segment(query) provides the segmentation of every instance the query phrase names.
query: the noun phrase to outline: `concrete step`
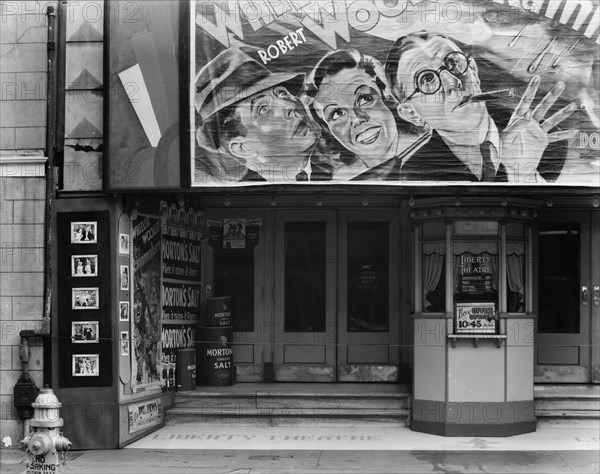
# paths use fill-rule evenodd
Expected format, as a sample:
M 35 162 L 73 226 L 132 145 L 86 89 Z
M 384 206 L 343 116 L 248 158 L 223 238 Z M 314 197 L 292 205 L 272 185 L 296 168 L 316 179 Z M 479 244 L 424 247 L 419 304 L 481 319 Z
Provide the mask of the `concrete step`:
M 372 418 L 366 417 L 328 418 L 316 417 L 265 416 L 251 417 L 252 416 L 236 417 L 226 417 L 214 415 L 207 415 L 200 417 L 196 416 L 189 418 L 184 418 L 180 416 L 172 416 L 167 414 L 166 419 L 166 425 L 187 425 L 212 426 L 216 427 L 236 425 L 241 427 L 256 426 L 296 426 L 326 428 L 330 427 L 359 428 L 363 427 L 394 428 L 406 428 L 410 426 L 409 417 L 401 417 L 393 418 L 389 416 L 385 417 L 376 417 Z
M 242 426 L 282 426 L 291 425 L 332 426 L 346 425 L 355 426 L 408 426 L 410 418 L 410 410 L 347 409 L 332 409 L 326 410 L 266 408 L 213 409 L 185 408 L 176 407 L 167 411 L 166 422 L 169 425 L 175 424 L 192 423 L 223 425 L 236 424 Z
M 535 399 L 534 405 L 535 410 L 550 411 L 590 411 L 600 413 L 600 399 L 582 398 L 542 398 L 540 399 Z
M 539 424 L 564 426 L 578 426 L 582 427 L 593 426 L 600 426 L 600 387 L 596 385 L 582 384 L 549 384 L 545 385 L 536 385 L 534 391 L 534 403 L 535 415 Z
M 218 397 L 210 396 L 191 396 L 185 393 L 176 397 L 176 407 L 187 408 L 199 408 L 203 409 L 210 408 L 232 409 L 247 408 L 274 409 L 331 410 L 336 409 L 359 409 L 363 408 L 387 410 L 395 410 L 408 409 L 410 405 L 410 399 L 408 395 L 400 397 L 349 396 L 338 397 L 334 396 L 308 395 L 257 394 L 252 396 L 244 395 L 222 395 Z
M 167 424 L 191 423 L 212 424 L 235 424 L 250 426 L 312 425 L 317 426 L 367 426 L 375 424 L 379 426 L 407 426 L 410 419 L 410 405 L 411 399 L 408 390 L 397 386 L 363 387 L 354 386 L 354 391 L 347 385 L 331 387 L 299 385 L 255 386 L 239 384 L 230 388 L 199 387 L 195 391 L 178 392 L 175 397 L 175 405 L 166 412 Z
M 547 410 L 541 410 L 535 409 L 535 415 L 538 419 L 543 418 L 568 419 L 579 419 L 600 420 L 600 412 L 596 410 L 559 410 L 555 409 Z
M 534 398 L 562 397 L 589 398 L 600 398 L 600 385 L 588 384 L 536 384 L 534 387 Z

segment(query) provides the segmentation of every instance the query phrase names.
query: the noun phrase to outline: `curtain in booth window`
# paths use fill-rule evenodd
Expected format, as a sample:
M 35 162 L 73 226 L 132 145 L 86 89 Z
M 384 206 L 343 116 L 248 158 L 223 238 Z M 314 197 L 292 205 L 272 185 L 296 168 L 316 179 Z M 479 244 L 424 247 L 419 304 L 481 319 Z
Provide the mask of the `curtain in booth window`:
M 525 246 L 521 243 L 507 243 L 507 276 L 508 286 L 511 292 L 516 293 L 518 298 L 519 303 L 518 307 L 514 310 L 516 313 L 524 300 L 524 272 Z
M 494 291 L 498 291 L 498 277 L 499 273 L 498 262 L 498 255 L 490 255 L 491 257 L 490 263 L 491 263 L 493 279 L 492 277 L 492 286 Z
M 424 243 L 422 249 L 422 285 L 423 311 L 428 313 L 428 309 L 431 305 L 431 302 L 427 299 L 428 294 L 435 290 L 439 283 L 443 268 L 445 256 L 445 243 Z

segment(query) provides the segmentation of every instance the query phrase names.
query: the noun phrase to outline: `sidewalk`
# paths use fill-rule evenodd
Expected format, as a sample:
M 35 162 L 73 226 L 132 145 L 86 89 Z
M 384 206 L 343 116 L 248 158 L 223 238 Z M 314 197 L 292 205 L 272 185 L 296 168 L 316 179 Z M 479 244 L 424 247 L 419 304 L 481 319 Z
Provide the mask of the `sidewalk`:
M 69 453 L 69 460 L 60 472 L 83 474 L 186 474 L 229 473 L 244 474 L 321 473 L 493 473 L 597 473 L 600 468 L 600 433 L 597 427 L 571 427 L 541 426 L 536 432 L 507 438 L 449 438 L 412 432 L 407 429 L 366 427 L 362 428 L 280 427 L 208 426 L 193 424 L 180 424 L 167 426 L 123 449 L 107 451 L 82 451 Z M 26 455 L 21 451 L 6 448 L 0 450 L 2 474 L 24 473 Z
M 308 451 L 246 450 L 242 451 L 214 450 L 168 450 L 164 451 L 132 449 L 123 450 L 74 452 L 70 454 L 71 459 L 62 469 L 61 473 L 96 474 L 217 474 L 223 473 L 250 474 L 318 473 L 324 474 L 356 472 L 361 474 L 382 473 L 522 473 L 550 474 L 555 473 L 598 473 L 598 453 L 590 451 L 527 451 L 511 452 L 502 451 L 484 452 L 462 451 Z M 2 449 L 2 474 L 25 473 L 24 455 L 20 452 Z M 7 450 L 12 452 L 6 457 Z

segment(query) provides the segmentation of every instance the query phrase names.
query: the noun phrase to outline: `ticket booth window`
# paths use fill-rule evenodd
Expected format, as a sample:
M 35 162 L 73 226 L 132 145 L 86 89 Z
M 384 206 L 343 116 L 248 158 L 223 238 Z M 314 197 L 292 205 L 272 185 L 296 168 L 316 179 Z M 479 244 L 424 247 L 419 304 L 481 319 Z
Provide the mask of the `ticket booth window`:
M 530 229 L 527 221 L 536 216 L 534 211 L 515 209 L 501 205 L 487 209 L 463 207 L 422 208 L 416 205 L 410 216 L 419 223 L 415 230 L 417 258 L 415 262 L 418 277 L 415 297 L 417 313 L 427 314 L 436 313 L 453 314 L 455 318 L 454 328 L 455 334 L 470 332 L 485 334 L 498 334 L 500 318 L 509 314 L 528 314 L 531 310 L 531 286 Z M 465 322 L 475 322 L 476 327 L 464 327 Z M 457 315 L 464 315 L 462 321 Z
M 497 318 L 499 297 L 498 276 L 499 272 L 498 257 L 498 242 L 479 242 L 459 241 L 453 243 L 453 253 L 455 325 L 455 333 L 483 333 L 494 334 L 498 332 Z
M 499 308 L 499 261 L 500 227 L 498 221 L 476 220 L 461 221 L 453 222 L 452 246 L 453 250 L 453 286 L 456 323 L 455 332 L 472 331 L 488 333 L 495 333 L 497 329 L 496 319 Z
M 498 242 L 454 242 L 453 248 L 454 252 L 454 303 L 471 302 L 486 302 L 493 303 L 498 308 Z

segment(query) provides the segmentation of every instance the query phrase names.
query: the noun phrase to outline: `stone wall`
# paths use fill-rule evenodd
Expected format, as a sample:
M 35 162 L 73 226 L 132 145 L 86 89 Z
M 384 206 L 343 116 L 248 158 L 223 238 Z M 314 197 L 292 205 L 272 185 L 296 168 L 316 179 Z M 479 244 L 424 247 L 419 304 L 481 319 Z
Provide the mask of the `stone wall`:
M 57 2 L 31 2 L 1 1 L 0 6 L 0 267 L 0 439 L 4 440 L 3 447 L 8 443 L 8 436 L 14 446 L 23 436 L 23 424 L 13 404 L 13 388 L 21 373 L 21 361 L 19 355 L 20 331 L 26 329 L 40 329 L 43 314 L 44 266 L 45 179 L 44 175 L 46 122 L 47 41 L 47 26 L 46 7 Z M 38 386 L 42 387 L 43 369 L 42 340 L 33 339 L 30 344 L 29 371 Z

